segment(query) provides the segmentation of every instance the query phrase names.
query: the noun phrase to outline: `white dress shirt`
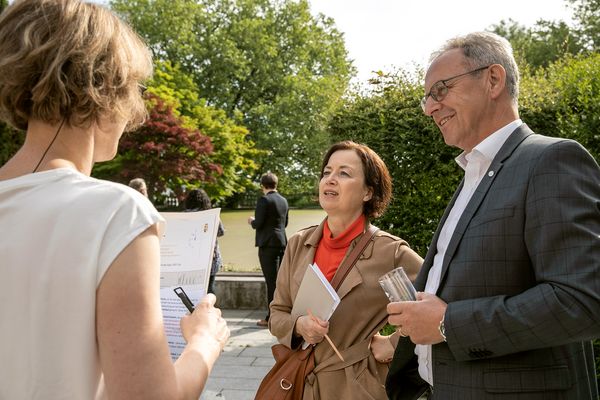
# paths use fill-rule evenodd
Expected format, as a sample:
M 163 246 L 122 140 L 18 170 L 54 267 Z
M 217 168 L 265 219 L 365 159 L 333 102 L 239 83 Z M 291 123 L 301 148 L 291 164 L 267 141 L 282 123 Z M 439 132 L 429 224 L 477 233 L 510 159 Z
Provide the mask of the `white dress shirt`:
M 441 230 L 437 243 L 437 252 L 434 258 L 433 264 L 428 274 L 428 278 L 426 283 L 425 292 L 435 294 L 439 287 L 442 265 L 446 250 L 458 222 L 473 194 L 492 162 L 497 153 L 513 131 L 523 124 L 521 120 L 517 119 L 490 135 L 476 146 L 468 153 L 463 152 L 455 159 L 461 168 L 465 170 L 464 184 Z M 418 370 L 421 377 L 431 385 L 433 385 L 433 379 L 431 345 L 416 345 L 415 352 L 418 357 L 419 366 Z M 489 171 L 488 174 L 493 175 L 494 171 Z

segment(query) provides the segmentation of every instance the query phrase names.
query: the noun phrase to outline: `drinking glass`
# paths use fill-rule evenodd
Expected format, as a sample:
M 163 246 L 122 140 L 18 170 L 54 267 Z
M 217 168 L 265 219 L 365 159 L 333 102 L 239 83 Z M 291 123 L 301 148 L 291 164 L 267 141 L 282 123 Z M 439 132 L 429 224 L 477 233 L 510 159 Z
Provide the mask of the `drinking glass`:
M 404 271 L 403 267 L 398 267 L 382 276 L 378 279 L 379 283 L 383 289 L 390 301 L 390 302 L 407 301 L 412 301 L 416 300 L 416 291 L 408 277 Z

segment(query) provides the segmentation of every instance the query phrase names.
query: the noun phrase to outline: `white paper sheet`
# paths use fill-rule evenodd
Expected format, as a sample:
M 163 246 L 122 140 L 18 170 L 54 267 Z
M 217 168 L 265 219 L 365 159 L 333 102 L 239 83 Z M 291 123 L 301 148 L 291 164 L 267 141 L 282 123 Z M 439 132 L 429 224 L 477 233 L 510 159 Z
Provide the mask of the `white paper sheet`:
M 206 294 L 219 221 L 220 208 L 196 212 L 166 212 L 161 214 L 166 220 L 166 228 L 160 242 L 161 258 L 161 273 L 160 282 L 161 303 L 165 328 L 172 358 L 177 359 L 185 346 L 185 341 L 180 330 L 180 318 L 189 311 L 173 291 L 177 286 L 181 286 L 195 305 Z

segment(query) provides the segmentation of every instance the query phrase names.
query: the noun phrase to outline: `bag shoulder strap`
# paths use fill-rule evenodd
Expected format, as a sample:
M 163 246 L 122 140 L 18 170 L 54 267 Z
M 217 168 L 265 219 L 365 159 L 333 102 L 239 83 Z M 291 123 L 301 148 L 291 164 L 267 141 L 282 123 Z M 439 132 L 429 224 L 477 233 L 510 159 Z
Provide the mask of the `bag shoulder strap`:
M 350 270 L 356 263 L 358 259 L 365 249 L 370 241 L 380 229 L 370 224 L 368 228 L 359 241 L 344 261 L 338 268 L 331 282 L 332 287 L 337 291 L 339 287 L 346 277 Z

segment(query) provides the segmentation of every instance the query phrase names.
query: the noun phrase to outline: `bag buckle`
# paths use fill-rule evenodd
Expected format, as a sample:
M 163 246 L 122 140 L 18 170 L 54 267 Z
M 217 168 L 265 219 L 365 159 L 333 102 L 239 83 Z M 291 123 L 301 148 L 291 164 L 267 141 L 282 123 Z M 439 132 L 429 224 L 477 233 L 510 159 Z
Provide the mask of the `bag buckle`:
M 291 389 L 293 385 L 291 382 L 284 378 L 280 380 L 280 386 L 283 390 L 287 391 Z

